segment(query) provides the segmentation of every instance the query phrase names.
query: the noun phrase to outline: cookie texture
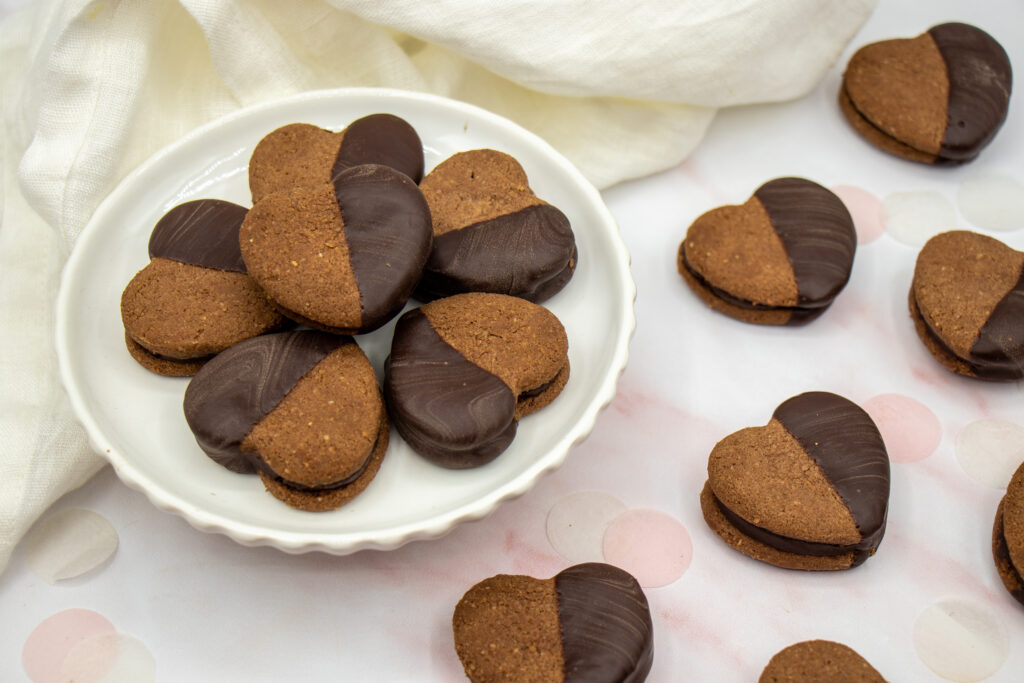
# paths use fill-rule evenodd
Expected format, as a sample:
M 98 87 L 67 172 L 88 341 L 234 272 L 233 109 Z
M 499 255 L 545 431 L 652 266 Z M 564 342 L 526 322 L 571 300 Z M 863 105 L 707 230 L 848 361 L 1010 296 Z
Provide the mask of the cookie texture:
M 184 203 L 171 209 L 155 225 L 149 241 L 150 263 L 131 279 L 122 294 L 120 307 L 128 351 L 135 360 L 151 371 L 168 376 L 190 376 L 213 355 L 240 341 L 281 327 L 284 320 L 267 296 L 247 273 L 239 251 L 238 233 L 248 210 L 238 205 L 217 199 L 202 199 Z
M 475 683 L 522 681 L 638 683 L 646 679 L 653 660 L 652 624 L 646 597 L 636 580 L 626 572 L 608 564 L 588 563 L 571 567 L 546 580 L 520 575 L 497 575 L 474 585 L 459 601 L 452 616 L 455 648 L 469 679 Z
M 759 678 L 759 683 L 885 683 L 885 680 L 877 670 L 853 649 L 840 643 L 824 640 L 811 640 L 794 644 L 780 651 L 773 656 Z
M 365 333 L 378 328 L 397 314 L 413 292 L 429 254 L 432 238 L 429 208 L 415 183 L 407 176 L 387 166 L 368 164 L 345 169 L 330 183 L 271 194 L 257 202 L 246 216 L 239 233 L 242 257 L 251 276 L 287 317 L 315 328 L 341 334 Z
M 1011 478 L 1006 492 L 997 509 L 993 529 L 992 540 L 993 556 L 997 570 L 1004 585 L 1011 595 L 1020 603 L 1024 604 L 1024 533 L 1024 462 Z
M 992 140 L 1006 118 L 1012 85 L 1012 69 L 1006 52 L 998 42 L 982 29 L 963 23 L 948 23 L 933 27 L 917 37 L 885 40 L 864 46 L 853 55 L 844 74 L 839 96 L 840 108 L 857 133 L 879 148 L 912 161 L 942 165 L 970 162 Z
M 805 323 L 821 315 L 845 286 L 849 278 L 856 247 L 856 236 L 850 214 L 841 200 L 824 187 L 803 178 L 779 178 L 765 183 L 743 204 L 718 207 L 700 216 L 690 227 L 677 252 L 677 268 L 684 280 L 699 297 L 712 308 L 745 322 L 779 325 Z
M 874 554 L 884 534 L 889 496 L 889 461 L 882 438 L 869 416 L 855 404 L 838 395 L 826 392 L 806 392 L 781 403 L 766 426 L 742 429 L 718 442 L 708 458 L 708 480 L 701 494 L 701 508 L 709 527 L 731 546 L 754 559 L 785 568 L 807 570 L 835 570 L 855 567 Z
M 354 121 L 341 131 L 334 132 L 306 123 L 292 123 L 276 129 L 260 140 L 251 156 L 249 166 L 249 182 L 253 203 L 274 192 L 288 191 L 298 187 L 322 185 L 330 182 L 344 170 L 361 164 L 380 164 L 388 166 L 408 176 L 417 183 L 422 179 L 424 166 L 422 143 L 414 128 L 405 120 L 390 114 L 373 114 Z
M 909 310 L 919 337 L 929 351 L 944 367 L 965 376 L 994 381 L 1012 381 L 1024 378 L 1024 254 L 991 237 L 967 231 L 953 231 L 936 235 L 923 246 L 917 259 L 909 296 Z
M 454 468 L 474 467 L 489 462 L 505 450 L 514 438 L 519 419 L 548 405 L 561 392 L 569 377 L 568 342 L 563 326 L 549 310 L 523 299 L 499 294 L 466 293 L 434 301 L 404 314 L 398 321 L 386 367 L 384 391 L 393 424 L 414 450 L 439 465 Z
M 377 381 L 368 359 L 351 338 L 307 330 L 299 330 L 258 337 L 236 345 L 207 364 L 191 381 L 184 396 L 184 415 L 202 450 L 227 469 L 243 473 L 259 472 L 269 492 L 294 507 L 311 510 L 334 509 L 361 492 L 375 475 L 387 446 L 387 420 Z
M 574 235 L 568 219 L 560 210 L 537 197 L 530 187 L 524 170 L 513 157 L 493 149 L 478 149 L 455 154 L 439 164 L 423 180 L 420 186 L 430 207 L 433 220 L 434 240 L 431 254 L 416 292 L 416 298 L 425 301 L 465 292 L 490 292 L 522 297 L 535 302 L 544 301 L 560 291 L 572 278 L 578 259 Z

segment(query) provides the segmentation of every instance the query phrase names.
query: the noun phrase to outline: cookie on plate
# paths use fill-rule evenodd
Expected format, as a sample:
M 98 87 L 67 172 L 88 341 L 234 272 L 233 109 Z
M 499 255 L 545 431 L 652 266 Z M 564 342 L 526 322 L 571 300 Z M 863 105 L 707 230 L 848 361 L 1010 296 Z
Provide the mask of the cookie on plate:
M 765 183 L 743 204 L 717 207 L 698 217 L 689 228 L 677 254 L 677 269 L 691 289 L 711 308 L 745 322 L 778 325 L 792 325 L 805 323 L 821 315 L 845 286 L 850 276 L 857 240 L 851 216 L 842 201 L 832 192 L 812 181 L 800 178 L 778 178 Z
M 994 560 L 999 574 L 1005 587 L 1018 602 L 1024 604 L 1024 533 L 1024 464 L 1022 464 L 1012 477 L 1005 494 L 998 506 L 993 527 L 992 543 Z
M 374 371 L 368 359 L 352 338 L 306 329 L 259 336 L 241 343 L 218 355 L 198 372 L 186 389 L 183 406 L 186 420 L 202 450 L 215 461 L 234 472 L 259 473 L 268 492 L 292 507 L 310 511 L 335 510 L 363 491 L 377 473 L 388 444 L 388 421 Z
M 970 161 L 992 140 L 1006 118 L 1012 82 L 1011 66 L 1006 52 L 996 40 L 979 28 L 963 23 L 940 24 L 913 39 L 892 39 L 865 45 L 854 54 L 847 67 L 839 94 L 840 108 L 857 133 L 882 150 L 909 160 L 939 165 L 959 164 Z
M 1024 378 L 1024 254 L 991 237 L 967 231 L 953 231 L 936 235 L 923 246 L 918 256 L 909 295 L 909 309 L 918 335 L 928 350 L 944 367 L 963 375 L 980 379 L 1012 381 Z
M 707 525 L 732 547 L 754 559 L 788 569 L 813 570 L 841 570 L 857 566 L 874 554 L 885 532 L 890 483 L 888 454 L 876 425 L 860 407 L 839 395 L 825 392 L 809 392 L 790 398 L 777 407 L 767 425 L 737 431 L 717 443 L 708 459 L 708 479 L 699 498 Z
M 565 330 L 555 315 L 541 306 L 519 298 L 499 294 L 467 293 L 434 301 L 407 312 L 398 320 L 385 370 L 384 392 L 392 422 L 411 447 L 429 460 L 449 468 L 469 468 L 490 462 L 508 447 L 515 435 L 519 419 L 548 405 L 561 392 L 569 377 L 568 344 Z
M 475 683 L 507 681 L 541 681 L 639 683 L 645 680 L 652 664 L 653 652 L 652 624 L 647 600 L 637 581 L 627 572 L 607 564 L 589 563 L 571 567 L 546 580 L 520 575 L 498 575 L 480 582 L 467 591 L 455 608 L 453 618 L 455 648 L 469 679 Z
M 574 235 L 567 216 L 535 195 L 519 162 L 507 154 L 491 149 L 477 149 L 456 154 L 442 162 L 424 178 L 421 187 L 432 213 L 434 238 L 433 248 L 415 297 L 425 301 L 465 292 L 491 292 L 521 297 L 534 302 L 544 301 L 560 291 L 572 278 L 578 258 Z
M 233 203 L 215 199 L 200 199 L 181 204 L 168 211 L 155 225 L 148 244 L 150 263 L 132 278 L 123 292 L 120 305 L 127 347 L 132 357 L 142 366 L 158 374 L 170 376 L 191 376 L 215 354 L 240 341 L 279 328 L 284 320 L 265 294 L 248 275 L 239 250 L 238 233 L 248 209 Z
M 366 333 L 380 327 L 401 310 L 418 282 L 430 251 L 432 236 L 429 209 L 418 187 L 409 177 L 387 166 L 370 164 L 345 169 L 329 183 L 270 194 L 258 201 L 246 216 L 240 231 L 241 253 L 249 273 L 285 315 L 294 320 L 325 331 L 342 334 Z
M 341 172 L 356 165 L 369 164 L 382 164 L 400 171 L 417 183 L 422 179 L 424 164 L 422 143 L 414 128 L 405 120 L 390 114 L 378 113 L 361 118 L 351 123 L 342 131 L 334 132 L 306 123 L 294 123 L 283 126 L 266 135 L 256 146 L 249 162 L 249 182 L 253 203 L 274 192 L 287 191 L 298 187 L 328 184 Z
M 840 643 L 824 640 L 812 640 L 794 644 L 780 651 L 773 656 L 759 678 L 759 683 L 885 683 L 885 680 L 876 669 L 854 650 Z

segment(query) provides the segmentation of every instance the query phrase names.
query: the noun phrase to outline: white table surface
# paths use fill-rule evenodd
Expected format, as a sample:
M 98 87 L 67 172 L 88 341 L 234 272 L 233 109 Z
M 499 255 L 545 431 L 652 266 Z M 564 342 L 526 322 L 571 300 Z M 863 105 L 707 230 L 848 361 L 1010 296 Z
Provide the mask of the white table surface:
M 836 95 L 845 62 L 856 47 L 883 38 L 915 35 L 942 21 L 959 20 L 982 26 L 999 38 L 1019 71 L 1024 72 L 1024 6 L 1016 0 L 994 2 L 884 0 L 815 92 L 795 102 L 721 111 L 695 155 L 675 169 L 604 192 L 632 255 L 638 326 L 617 398 L 562 468 L 484 520 L 462 525 L 440 540 L 417 542 L 391 552 L 366 551 L 346 557 L 312 554 L 293 556 L 268 548 L 245 548 L 222 536 L 201 533 L 121 484 L 109 468 L 56 506 L 89 508 L 111 520 L 121 542 L 113 559 L 84 576 L 50 586 L 30 572 L 20 548 L 0 581 L 0 681 L 26 681 L 20 651 L 33 627 L 57 611 L 78 607 L 97 611 L 148 648 L 156 662 L 157 681 L 452 681 L 463 677 L 449 630 L 452 607 L 472 583 L 499 572 L 549 577 L 567 565 L 545 536 L 545 519 L 552 506 L 574 491 L 608 491 L 630 507 L 656 509 L 678 520 L 693 539 L 692 561 L 682 577 L 666 586 L 647 589 L 655 628 L 655 662 L 649 681 L 752 681 L 775 651 L 801 639 L 826 638 L 850 644 L 891 681 L 942 681 L 917 655 L 913 642 L 914 620 L 932 604 L 951 596 L 985 608 L 1002 625 L 1009 644 L 1007 659 L 989 681 L 1024 681 L 1024 609 L 1003 589 L 991 560 L 991 522 L 1001 491 L 973 479 L 956 458 L 956 435 L 972 421 L 997 418 L 1024 424 L 1022 385 L 973 382 L 947 373 L 922 349 L 906 313 L 906 296 L 917 248 L 885 234 L 859 247 L 850 284 L 826 315 L 806 327 L 775 329 L 742 324 L 704 308 L 674 270 L 676 249 L 692 219 L 717 205 L 743 202 L 764 180 L 798 174 L 828 186 L 854 186 L 883 201 L 894 193 L 923 192 L 956 208 L 962 182 L 987 169 L 1024 179 L 1024 97 L 1017 88 L 1003 131 L 977 161 L 962 168 L 931 168 L 888 157 L 856 137 L 838 112 Z M 888 532 L 876 556 L 855 570 L 835 574 L 791 572 L 754 562 L 727 547 L 702 521 L 698 500 L 713 443 L 741 427 L 764 424 L 779 401 L 813 388 L 834 391 L 862 404 L 883 393 L 907 396 L 926 406 L 941 424 L 941 441 L 931 456 L 911 462 L 894 462 Z M 1018 230 L 996 236 L 1024 250 L 1024 221 Z M 941 229 L 973 227 L 963 215 L 954 212 L 955 223 Z

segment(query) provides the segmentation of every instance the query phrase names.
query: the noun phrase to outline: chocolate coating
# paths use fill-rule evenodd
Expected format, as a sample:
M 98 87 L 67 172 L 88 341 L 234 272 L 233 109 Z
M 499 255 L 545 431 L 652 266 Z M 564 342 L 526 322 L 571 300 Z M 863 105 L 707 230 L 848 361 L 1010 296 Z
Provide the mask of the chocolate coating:
M 155 225 L 148 244 L 150 258 L 165 258 L 183 263 L 242 273 L 246 272 L 239 245 L 239 229 L 248 210 L 240 205 L 217 199 L 201 199 L 183 203 L 171 209 Z
M 999 380 L 1015 380 L 1024 377 L 1024 314 L 1024 268 L 1014 288 L 1001 299 L 981 329 L 978 338 L 971 347 L 968 361 L 979 378 Z
M 994 136 L 1006 118 L 1012 84 L 1012 72 L 1009 58 L 1000 44 L 987 33 L 973 26 L 961 23 L 948 23 L 933 27 L 928 31 L 946 63 L 949 83 L 948 120 L 938 156 L 949 160 L 966 161 L 974 158 L 978 153 Z
M 390 357 L 387 362 L 384 391 L 391 421 L 413 449 L 436 464 L 451 468 L 475 467 L 491 461 L 507 448 L 515 436 L 517 423 L 514 418 L 517 397 L 501 379 L 470 362 L 460 353 L 442 340 L 421 310 L 415 309 L 403 315 L 396 325 Z
M 219 354 L 200 369 L 186 389 L 183 406 L 186 420 L 202 450 L 218 463 L 235 472 L 251 473 L 257 471 L 256 456 L 240 451 L 240 445 L 256 424 L 275 407 L 299 380 L 333 350 L 347 343 L 353 343 L 350 337 L 337 336 L 315 331 L 299 330 L 256 337 L 239 343 Z
M 331 176 L 333 181 L 344 171 L 355 166 L 365 164 L 380 164 L 388 166 L 406 175 L 418 184 L 423 177 L 424 161 L 422 143 L 414 128 L 405 120 L 390 114 L 372 114 L 352 122 L 344 131 L 344 136 L 333 167 Z
M 555 578 L 565 671 L 565 683 L 638 683 L 646 679 L 653 661 L 652 624 L 647 599 L 635 578 L 621 569 L 603 563 L 586 563 L 563 570 Z
M 432 233 L 429 207 L 415 183 L 407 176 L 387 166 L 368 164 L 344 170 L 333 181 L 344 224 L 344 234 L 350 253 L 350 261 L 361 298 L 362 318 L 361 333 L 378 328 L 400 311 L 416 286 L 431 249 Z

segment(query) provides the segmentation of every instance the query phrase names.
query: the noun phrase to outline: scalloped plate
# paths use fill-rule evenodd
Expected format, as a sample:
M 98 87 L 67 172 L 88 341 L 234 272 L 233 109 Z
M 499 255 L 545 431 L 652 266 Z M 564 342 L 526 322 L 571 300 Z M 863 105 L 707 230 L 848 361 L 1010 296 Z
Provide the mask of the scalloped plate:
M 467 104 L 431 95 L 380 89 L 346 89 L 307 93 L 241 110 L 197 129 L 152 157 L 129 175 L 99 207 L 77 242 L 64 271 L 57 303 L 56 343 L 62 378 L 77 416 L 87 430 L 93 449 L 108 459 L 123 482 L 144 492 L 156 507 L 178 513 L 199 530 L 223 533 L 245 545 L 270 545 L 291 553 L 319 550 L 342 555 L 366 548 L 392 549 L 412 540 L 440 537 L 458 523 L 487 516 L 501 501 L 526 493 L 540 475 L 561 465 L 571 447 L 589 434 L 600 411 L 610 402 L 628 356 L 628 344 L 635 326 L 635 286 L 629 270 L 629 259 L 615 222 L 596 191 L 573 165 L 542 140 L 504 118 Z M 457 151 L 489 146 L 510 153 L 521 162 L 536 193 L 568 215 L 578 240 L 579 265 L 570 284 L 546 304 L 566 325 L 572 375 L 562 395 L 551 406 L 522 420 L 512 446 L 491 464 L 473 470 L 451 471 L 436 467 L 414 454 L 395 432 L 379 474 L 363 494 L 336 512 L 310 513 L 290 509 L 266 493 L 257 477 L 231 473 L 212 462 L 198 447 L 184 420 L 181 404 L 187 380 L 155 376 L 134 363 L 125 349 L 119 306 L 121 292 L 131 277 L 147 263 L 147 241 L 153 225 L 170 207 L 190 199 L 213 196 L 248 206 L 247 160 L 261 137 L 280 125 L 302 121 L 337 130 L 362 115 L 387 111 L 409 120 L 424 142 L 427 170 Z M 357 339 L 379 372 L 390 346 L 393 323 Z

